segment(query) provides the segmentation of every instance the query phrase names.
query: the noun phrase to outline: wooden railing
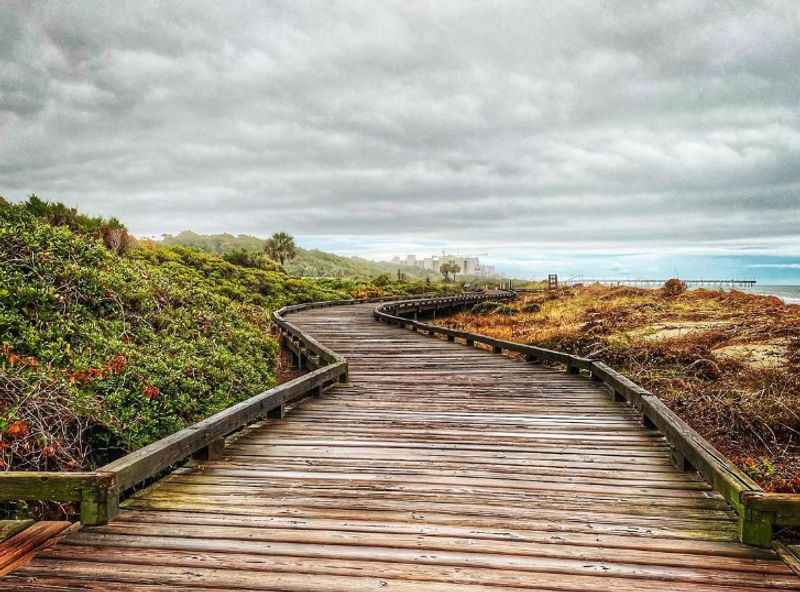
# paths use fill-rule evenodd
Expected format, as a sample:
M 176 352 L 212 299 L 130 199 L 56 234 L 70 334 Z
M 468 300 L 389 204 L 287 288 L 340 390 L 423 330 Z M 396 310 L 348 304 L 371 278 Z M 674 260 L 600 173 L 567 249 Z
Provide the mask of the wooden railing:
M 608 389 L 612 400 L 626 403 L 638 411 L 645 427 L 662 431 L 669 445 L 673 462 L 679 469 L 687 471 L 695 470 L 719 492 L 737 513 L 739 537 L 742 542 L 758 546 L 769 546 L 772 541 L 774 528 L 800 526 L 800 495 L 771 493 L 766 492 L 663 403 L 660 399 L 600 361 L 534 346 L 496 339 L 488 336 L 435 325 L 417 320 L 420 315 L 449 309 L 462 305 L 451 297 L 418 301 L 403 301 L 386 304 L 376 308 L 373 315 L 376 320 L 399 326 L 434 337 L 444 337 L 449 341 L 462 340 L 467 345 L 483 344 L 490 347 L 494 353 L 516 352 L 532 363 L 548 362 L 565 365 L 567 373 L 578 375 L 584 370 L 590 379 L 604 384 Z M 511 291 L 494 294 L 493 299 L 513 298 Z
M 71 502 L 80 504 L 80 521 L 87 525 L 106 524 L 118 511 L 120 495 L 127 490 L 158 475 L 175 464 L 189 457 L 199 460 L 211 460 L 220 456 L 224 449 L 225 437 L 258 420 L 268 417 L 283 417 L 288 403 L 304 397 L 316 395 L 337 382 L 347 380 L 347 361 L 299 330 L 284 318 L 285 314 L 310 308 L 385 301 L 396 297 L 363 300 L 343 300 L 302 304 L 284 307 L 272 313 L 273 321 L 280 331 L 282 344 L 292 351 L 298 366 L 311 368 L 311 372 L 254 396 L 173 434 L 129 454 L 91 472 L 30 472 L 12 471 L 0 472 L 0 501 L 40 501 Z
M 347 380 L 348 370 L 346 360 L 301 331 L 283 317 L 287 314 L 305 309 L 391 300 L 391 298 L 331 301 L 288 306 L 273 313 L 273 319 L 280 332 L 281 344 L 291 351 L 298 366 L 310 368 L 311 372 L 253 397 L 91 472 L 0 472 L 0 501 L 21 500 L 76 502 L 80 504 L 80 520 L 87 525 L 104 524 L 118 512 L 120 493 L 155 476 L 184 459 L 212 460 L 222 454 L 225 437 L 262 418 L 284 416 L 287 404 L 300 398 L 316 395 L 338 382 Z M 515 292 L 468 293 L 449 297 L 395 301 L 378 307 L 374 312 L 375 319 L 434 336 L 444 336 L 450 341 L 463 340 L 467 345 L 484 344 L 497 353 L 516 352 L 532 363 L 547 362 L 563 364 L 570 374 L 588 373 L 591 379 L 605 384 L 614 400 L 626 402 L 639 411 L 646 426 L 659 429 L 668 441 L 675 464 L 684 470 L 696 470 L 721 493 L 738 514 L 740 539 L 746 543 L 765 546 L 771 541 L 774 527 L 800 526 L 800 495 L 766 493 L 652 394 L 599 361 L 538 347 L 511 342 L 422 322 L 406 316 L 446 313 L 484 301 L 514 298 Z

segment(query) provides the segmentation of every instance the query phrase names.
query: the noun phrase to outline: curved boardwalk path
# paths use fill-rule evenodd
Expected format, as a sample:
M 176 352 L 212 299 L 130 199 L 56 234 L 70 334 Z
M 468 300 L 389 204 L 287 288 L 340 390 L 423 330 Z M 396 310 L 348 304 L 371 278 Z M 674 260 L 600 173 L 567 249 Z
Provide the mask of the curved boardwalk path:
M 350 360 L 351 382 L 303 404 L 286 418 L 253 427 L 229 444 L 226 459 L 181 470 L 129 500 L 118 518 L 108 526 L 85 528 L 39 556 L 32 564 L 0 582 L 2 590 L 222 590 L 498 592 L 509 589 L 613 591 L 724 591 L 800 589 L 800 580 L 770 552 L 736 544 L 733 512 L 702 481 L 672 468 L 664 441 L 657 433 L 645 430 L 628 408 L 611 402 L 602 388 L 588 381 L 481 350 L 422 336 L 372 321 L 373 304 L 312 310 L 292 316 L 290 320 Z

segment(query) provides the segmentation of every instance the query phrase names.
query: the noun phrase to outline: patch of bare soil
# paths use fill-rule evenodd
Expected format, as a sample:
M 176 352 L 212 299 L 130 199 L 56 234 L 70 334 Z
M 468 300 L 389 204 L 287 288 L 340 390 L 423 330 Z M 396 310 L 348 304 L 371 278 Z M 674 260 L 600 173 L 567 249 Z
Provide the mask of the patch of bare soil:
M 292 365 L 290 354 L 288 350 L 281 348 L 279 355 L 276 361 L 276 369 L 275 369 L 277 384 L 282 384 L 290 381 L 306 373 L 308 370 L 299 370 Z
M 789 354 L 788 340 L 780 339 L 771 342 L 763 343 L 737 344 L 720 347 L 712 350 L 713 354 L 718 358 L 735 360 L 755 369 L 772 369 L 784 367 L 788 362 L 787 358 Z
M 648 341 L 658 341 L 686 337 L 695 334 L 701 334 L 726 328 L 731 326 L 731 323 L 723 321 L 695 321 L 688 320 L 684 321 L 677 321 L 662 323 L 658 323 L 634 329 L 624 334 L 634 339 L 639 338 Z

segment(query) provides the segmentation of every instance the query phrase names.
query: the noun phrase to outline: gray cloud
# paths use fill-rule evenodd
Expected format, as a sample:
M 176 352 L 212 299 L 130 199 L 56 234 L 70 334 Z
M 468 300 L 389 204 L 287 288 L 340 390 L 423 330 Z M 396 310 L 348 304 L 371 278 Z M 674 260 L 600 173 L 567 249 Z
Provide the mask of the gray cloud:
M 0 193 L 17 200 L 32 192 L 126 220 L 136 233 L 184 230 L 268 233 L 283 227 L 319 244 L 367 244 L 386 250 L 445 241 L 465 245 L 475 241 L 502 250 L 511 245 L 556 245 L 576 251 L 621 248 L 680 249 L 690 245 L 736 251 L 733 241 L 779 239 L 781 252 L 800 251 L 800 10 L 794 2 L 668 1 L 642 7 L 640 2 L 363 3 L 229 2 L 155 3 L 21 2 L 0 7 Z

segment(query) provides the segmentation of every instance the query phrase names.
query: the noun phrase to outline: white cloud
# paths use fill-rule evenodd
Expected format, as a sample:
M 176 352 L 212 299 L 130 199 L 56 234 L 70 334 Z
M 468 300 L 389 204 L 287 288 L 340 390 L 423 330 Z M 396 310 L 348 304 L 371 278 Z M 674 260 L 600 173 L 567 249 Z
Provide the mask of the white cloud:
M 645 8 L 630 2 L 380 3 L 345 2 L 320 4 L 243 2 L 139 3 L 119 7 L 85 2 L 15 3 L 0 9 L 0 193 L 17 200 L 31 192 L 125 220 L 136 233 L 153 234 L 183 230 L 267 233 L 283 228 L 310 241 L 382 253 L 395 246 L 462 245 L 464 250 L 598 252 L 798 253 L 800 245 L 800 112 L 796 109 L 800 88 L 800 17 L 793 2 L 773 2 L 738 11 L 735 3 L 665 1 Z

